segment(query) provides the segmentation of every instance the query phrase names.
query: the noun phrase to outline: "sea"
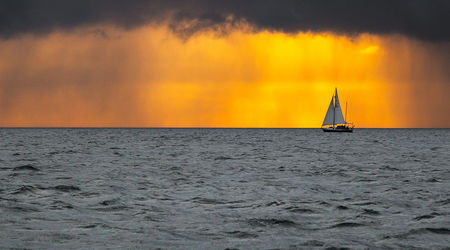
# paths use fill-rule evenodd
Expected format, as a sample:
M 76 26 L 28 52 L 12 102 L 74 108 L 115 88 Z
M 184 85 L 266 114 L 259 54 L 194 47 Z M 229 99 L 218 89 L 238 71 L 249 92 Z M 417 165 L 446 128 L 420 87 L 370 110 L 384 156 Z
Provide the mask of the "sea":
M 81 128 L 77 129 L 21 128 L 0 128 L 0 249 L 450 249 L 450 129 L 357 129 L 352 133 L 324 133 L 319 129 L 158 129 Z

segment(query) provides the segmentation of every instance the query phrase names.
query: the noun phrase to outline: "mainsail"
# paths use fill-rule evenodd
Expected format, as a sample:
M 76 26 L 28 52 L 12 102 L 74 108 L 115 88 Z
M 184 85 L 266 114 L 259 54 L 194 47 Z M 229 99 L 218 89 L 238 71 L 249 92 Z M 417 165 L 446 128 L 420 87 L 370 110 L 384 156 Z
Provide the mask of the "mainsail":
M 346 124 L 346 122 L 343 115 L 336 88 L 335 94 L 332 98 L 328 109 L 323 123 L 322 126 L 327 126 L 331 125 L 333 126 L 337 124 Z
M 337 92 L 337 88 L 335 94 L 335 120 L 334 124 L 345 124 L 346 122 L 343 115 Z

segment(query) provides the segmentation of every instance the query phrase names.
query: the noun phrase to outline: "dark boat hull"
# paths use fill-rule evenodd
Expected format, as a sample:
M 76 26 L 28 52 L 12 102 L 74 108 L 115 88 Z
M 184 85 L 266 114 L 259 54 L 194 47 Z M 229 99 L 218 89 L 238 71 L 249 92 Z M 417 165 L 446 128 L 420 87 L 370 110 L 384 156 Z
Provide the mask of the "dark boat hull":
M 329 132 L 346 133 L 351 133 L 353 132 L 353 128 L 349 127 L 344 127 L 346 128 L 322 128 L 324 132 Z

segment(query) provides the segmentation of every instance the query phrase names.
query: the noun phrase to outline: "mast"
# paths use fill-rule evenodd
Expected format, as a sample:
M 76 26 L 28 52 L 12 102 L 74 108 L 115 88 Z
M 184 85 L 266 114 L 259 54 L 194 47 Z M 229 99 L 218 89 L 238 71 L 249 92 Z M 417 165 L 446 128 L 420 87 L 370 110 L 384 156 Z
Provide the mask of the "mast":
M 336 105 L 336 98 L 335 98 L 337 91 L 337 87 L 335 90 L 335 94 L 333 96 L 333 128 L 335 125 L 335 117 L 336 115 L 335 116 L 336 112 L 335 113 Z
M 347 103 L 346 101 L 346 105 L 345 118 L 345 122 L 347 125 Z

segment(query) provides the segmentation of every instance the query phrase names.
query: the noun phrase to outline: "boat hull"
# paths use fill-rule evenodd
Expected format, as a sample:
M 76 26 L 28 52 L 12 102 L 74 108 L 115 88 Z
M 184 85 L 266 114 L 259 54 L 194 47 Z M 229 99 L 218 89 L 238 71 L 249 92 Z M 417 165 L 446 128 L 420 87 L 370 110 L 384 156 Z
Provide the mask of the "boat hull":
M 345 133 L 351 133 L 353 132 L 353 128 L 349 127 L 344 127 L 346 128 L 322 128 L 324 132 L 328 132 Z

